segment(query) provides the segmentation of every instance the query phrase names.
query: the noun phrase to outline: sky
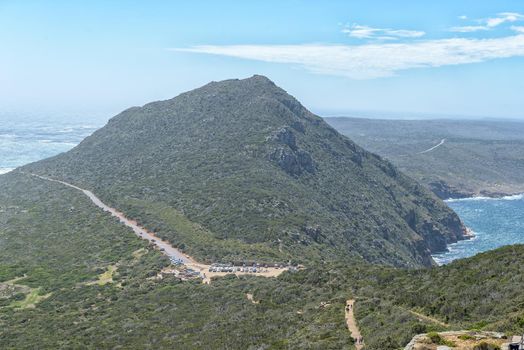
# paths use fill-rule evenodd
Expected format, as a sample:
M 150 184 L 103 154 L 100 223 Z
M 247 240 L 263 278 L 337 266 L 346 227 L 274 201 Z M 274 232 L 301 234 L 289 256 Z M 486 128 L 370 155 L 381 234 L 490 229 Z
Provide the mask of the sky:
M 450 0 L 400 1 L 300 1 L 296 0 L 232 1 L 60 1 L 0 0 L 0 115 L 14 115 L 20 118 L 31 115 L 53 116 L 60 115 L 82 118 L 108 118 L 129 107 L 169 98 L 212 81 L 234 78 L 244 78 L 257 74 L 265 75 L 300 100 L 308 108 L 319 115 L 414 116 L 476 116 L 498 118 L 524 118 L 524 1 Z

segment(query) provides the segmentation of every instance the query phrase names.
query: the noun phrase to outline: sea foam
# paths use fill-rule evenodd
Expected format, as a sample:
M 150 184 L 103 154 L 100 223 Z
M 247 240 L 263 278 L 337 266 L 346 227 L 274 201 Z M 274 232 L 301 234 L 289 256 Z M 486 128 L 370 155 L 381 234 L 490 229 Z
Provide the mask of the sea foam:
M 0 175 L 8 173 L 12 171 L 13 170 L 15 169 L 13 168 L 0 168 Z
M 448 245 L 447 252 L 440 252 L 434 255 L 434 260 L 439 264 L 445 264 L 457 259 L 469 257 L 479 253 L 498 248 L 505 245 L 524 244 L 524 194 L 495 198 L 478 197 L 449 201 L 448 204 L 460 217 L 466 226 L 474 230 L 475 234 L 474 238 L 461 241 Z
M 452 198 L 445 200 L 445 202 L 450 203 L 458 202 L 471 201 L 485 201 L 516 200 L 520 200 L 524 199 L 524 193 L 520 194 L 518 194 L 505 196 L 501 197 L 493 197 L 479 196 L 475 197 L 459 198 L 455 198 L 457 199 Z

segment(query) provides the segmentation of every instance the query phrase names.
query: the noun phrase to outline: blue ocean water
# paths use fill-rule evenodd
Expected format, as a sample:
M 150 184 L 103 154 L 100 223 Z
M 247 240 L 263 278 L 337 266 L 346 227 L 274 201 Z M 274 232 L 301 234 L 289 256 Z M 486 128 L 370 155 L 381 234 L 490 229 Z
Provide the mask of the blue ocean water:
M 78 121 L 76 122 L 66 120 L 60 121 L 55 120 L 51 123 L 41 120 L 36 120 L 30 121 L 17 118 L 9 118 L 0 116 L 0 174 L 5 173 L 19 166 L 55 155 L 70 149 L 101 126 L 100 124 L 88 123 Z
M 448 246 L 449 251 L 441 254 L 435 254 L 433 257 L 438 264 L 446 264 L 456 259 L 473 256 L 478 253 L 497 248 L 506 245 L 520 243 L 524 243 L 524 195 L 515 195 L 497 199 L 481 197 L 462 199 L 448 200 L 447 203 L 460 217 L 468 228 L 472 230 L 475 235 L 473 239 L 459 242 Z

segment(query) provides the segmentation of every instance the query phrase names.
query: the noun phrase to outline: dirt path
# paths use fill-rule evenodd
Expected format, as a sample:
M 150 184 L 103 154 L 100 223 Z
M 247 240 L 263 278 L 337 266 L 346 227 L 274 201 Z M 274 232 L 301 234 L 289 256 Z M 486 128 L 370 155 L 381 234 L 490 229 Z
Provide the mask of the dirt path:
M 354 298 L 346 301 L 345 313 L 345 317 L 347 326 L 352 338 L 355 339 L 355 346 L 357 350 L 363 349 L 364 342 L 359 342 L 359 339 L 362 339 L 362 337 L 354 316 L 354 312 L 353 311 L 355 302 Z
M 436 145 L 428 149 L 418 153 L 418 154 L 422 154 L 430 152 L 439 147 L 445 143 L 446 139 L 442 139 L 439 144 Z
M 126 226 L 132 229 L 137 236 L 148 241 L 156 246 L 164 254 L 171 258 L 178 259 L 186 266 L 197 271 L 201 274 L 204 283 L 209 284 L 212 277 L 224 276 L 230 273 L 222 272 L 209 272 L 211 266 L 197 261 L 174 247 L 168 242 L 161 239 L 154 234 L 138 224 L 137 222 L 128 218 L 121 212 L 105 204 L 91 192 L 66 182 L 31 173 L 20 172 L 43 180 L 58 183 L 64 185 L 82 192 L 97 206 L 117 218 Z M 248 274 L 265 277 L 276 277 L 288 269 L 286 268 L 279 268 L 269 267 L 264 269 L 264 272 L 251 273 L 249 272 L 235 272 L 234 275 L 246 275 Z
M 210 272 L 209 269 L 210 265 L 197 264 L 193 266 L 189 263 L 188 266 L 199 269 L 203 266 L 205 270 L 199 270 L 205 272 L 205 280 L 209 280 L 213 277 L 218 277 L 225 276 L 229 274 L 234 274 L 238 276 L 243 275 L 247 275 L 247 274 L 265 277 L 276 277 L 282 273 L 288 270 L 288 268 L 275 268 L 273 267 L 263 268 L 263 270 L 255 273 L 237 271 L 235 272 Z
M 419 313 L 412 310 L 406 309 L 408 311 L 415 316 L 419 317 L 420 319 L 428 321 L 442 326 L 446 327 L 450 326 L 448 324 L 435 318 Z
M 424 320 L 445 327 L 449 327 L 449 324 L 446 323 L 440 320 L 412 310 L 408 308 L 400 306 L 396 306 L 406 311 L 419 318 L 419 320 Z

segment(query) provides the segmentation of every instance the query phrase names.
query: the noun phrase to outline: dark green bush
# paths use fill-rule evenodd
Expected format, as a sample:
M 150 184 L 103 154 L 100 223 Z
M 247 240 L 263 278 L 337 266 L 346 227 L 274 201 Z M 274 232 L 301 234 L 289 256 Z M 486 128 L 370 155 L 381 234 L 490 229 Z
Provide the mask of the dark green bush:
M 490 343 L 484 341 L 480 343 L 475 345 L 473 348 L 473 350 L 499 350 L 501 349 L 499 345 Z

